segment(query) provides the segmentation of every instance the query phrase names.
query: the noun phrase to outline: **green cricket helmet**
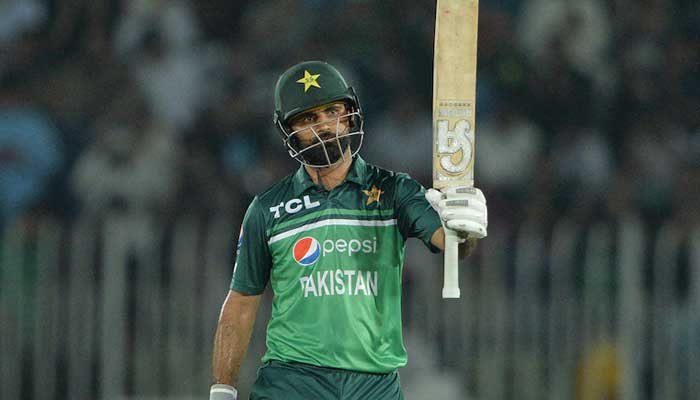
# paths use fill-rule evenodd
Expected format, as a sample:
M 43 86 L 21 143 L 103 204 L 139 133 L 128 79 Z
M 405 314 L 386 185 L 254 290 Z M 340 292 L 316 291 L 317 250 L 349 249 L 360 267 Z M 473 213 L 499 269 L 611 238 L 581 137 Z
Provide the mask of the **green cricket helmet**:
M 275 102 L 274 123 L 279 130 L 289 154 L 304 165 L 321 168 L 340 162 L 348 156 L 348 150 L 351 157 L 357 154 L 362 143 L 363 131 L 363 121 L 359 101 L 353 88 L 348 85 L 343 77 L 335 67 L 323 61 L 307 61 L 295 65 L 284 72 L 277 81 L 274 98 Z M 346 102 L 348 113 L 337 117 L 336 132 L 325 132 L 315 128 L 322 124 L 311 125 L 297 131 L 292 131 L 289 122 L 292 118 L 306 111 L 339 101 Z M 300 132 L 311 132 L 316 136 L 316 140 L 310 144 L 302 147 L 297 137 Z M 349 121 L 347 131 L 339 132 L 340 121 L 346 117 Z

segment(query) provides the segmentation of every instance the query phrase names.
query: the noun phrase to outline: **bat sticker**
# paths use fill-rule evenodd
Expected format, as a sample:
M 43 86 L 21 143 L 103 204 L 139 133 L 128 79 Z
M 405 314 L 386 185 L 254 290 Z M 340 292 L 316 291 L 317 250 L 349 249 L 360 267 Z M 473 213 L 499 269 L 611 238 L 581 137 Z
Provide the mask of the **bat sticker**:
M 469 122 L 465 120 L 461 120 L 456 123 L 454 130 L 449 130 L 449 124 L 447 120 L 440 120 L 437 124 L 437 134 L 438 138 L 437 145 L 437 152 L 440 156 L 440 165 L 445 172 L 452 174 L 462 174 L 468 167 L 472 159 L 473 147 L 472 142 L 469 137 L 471 130 L 471 126 Z

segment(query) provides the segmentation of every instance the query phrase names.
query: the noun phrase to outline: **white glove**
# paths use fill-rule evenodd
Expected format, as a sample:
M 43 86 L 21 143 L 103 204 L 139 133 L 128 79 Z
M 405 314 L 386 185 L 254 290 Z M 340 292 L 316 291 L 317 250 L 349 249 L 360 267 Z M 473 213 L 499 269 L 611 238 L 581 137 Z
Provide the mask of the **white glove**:
M 229 385 L 223 384 L 212 384 L 210 391 L 210 395 L 209 400 L 237 400 L 237 390 L 233 387 Z
M 452 187 L 446 189 L 442 192 L 431 188 L 426 191 L 425 196 L 429 203 L 438 213 L 442 221 L 444 228 L 468 235 L 468 238 L 479 239 L 486 237 L 487 233 L 488 218 L 487 213 L 486 200 L 481 190 L 471 187 Z

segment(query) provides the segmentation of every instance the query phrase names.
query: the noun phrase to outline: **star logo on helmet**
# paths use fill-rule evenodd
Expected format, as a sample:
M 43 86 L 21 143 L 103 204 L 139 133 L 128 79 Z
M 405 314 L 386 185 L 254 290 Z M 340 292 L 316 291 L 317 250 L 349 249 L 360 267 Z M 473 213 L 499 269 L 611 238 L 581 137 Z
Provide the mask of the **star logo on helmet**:
M 312 74 L 307 70 L 305 70 L 304 73 L 304 77 L 303 77 L 296 81 L 296 82 L 304 85 L 304 92 L 306 92 L 312 87 L 321 88 L 320 84 L 316 81 L 320 76 L 320 74 Z

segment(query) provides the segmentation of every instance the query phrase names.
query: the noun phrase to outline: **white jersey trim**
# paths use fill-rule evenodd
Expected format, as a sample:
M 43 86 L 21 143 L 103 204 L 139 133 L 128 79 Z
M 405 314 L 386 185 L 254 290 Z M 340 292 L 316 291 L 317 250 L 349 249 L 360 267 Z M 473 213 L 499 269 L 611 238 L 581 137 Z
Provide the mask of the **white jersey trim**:
M 397 219 L 381 220 L 367 220 L 345 219 L 329 219 L 327 220 L 320 221 L 306 225 L 287 231 L 278 234 L 273 236 L 269 239 L 268 244 L 272 244 L 276 242 L 295 235 L 299 233 L 330 225 L 353 226 L 371 226 L 382 227 L 393 226 L 397 224 Z

